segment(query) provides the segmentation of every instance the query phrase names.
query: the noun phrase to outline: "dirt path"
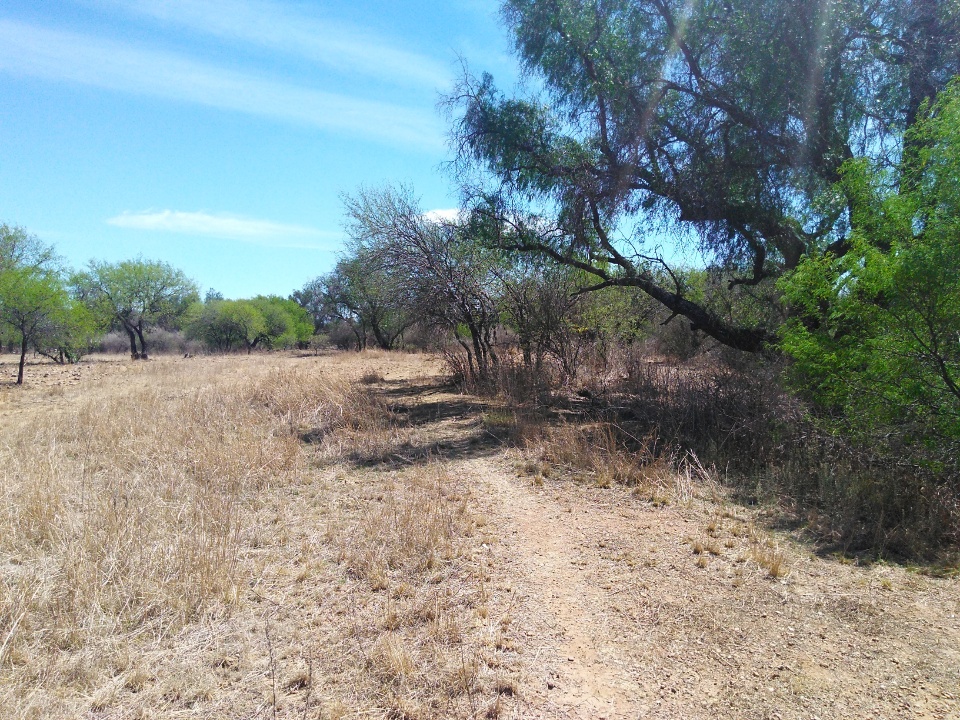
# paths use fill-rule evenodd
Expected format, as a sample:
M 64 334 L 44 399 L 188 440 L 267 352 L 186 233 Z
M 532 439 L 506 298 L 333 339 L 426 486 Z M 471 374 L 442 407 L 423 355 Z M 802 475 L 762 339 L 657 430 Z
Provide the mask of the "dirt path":
M 858 565 L 839 558 L 818 556 L 796 537 L 769 529 L 763 510 L 738 506 L 717 498 L 678 499 L 664 506 L 622 487 L 604 489 L 556 477 L 537 483 L 522 471 L 522 455 L 499 447 L 471 454 L 466 437 L 477 432 L 479 408 L 469 409 L 463 398 L 423 385 L 429 395 L 410 399 L 437 409 L 447 403 L 459 409 L 452 415 L 437 414 L 426 433 L 436 440 L 452 475 L 469 479 L 482 510 L 502 538 L 494 553 L 501 606 L 509 608 L 513 638 L 521 651 L 524 676 L 516 718 L 717 718 L 771 720 L 862 717 L 960 720 L 960 581 L 931 577 L 898 565 Z M 780 577 L 771 577 L 770 565 L 780 563 Z
M 657 509 L 621 489 L 603 490 L 562 483 L 538 487 L 517 474 L 503 456 L 450 461 L 456 474 L 471 477 L 486 498 L 486 511 L 502 530 L 500 588 L 513 595 L 514 635 L 524 651 L 526 678 L 519 718 L 841 718 L 960 718 L 960 594 L 955 580 L 935 579 L 890 566 L 859 567 L 816 557 L 786 537 L 748 538 L 745 511 L 700 501 Z M 772 579 L 748 554 L 776 540 L 790 570 L 786 578 Z M 717 554 L 692 552 L 695 538 L 700 538 Z
M 488 483 L 488 493 L 498 501 L 498 521 L 509 535 L 506 541 L 516 555 L 514 570 L 518 587 L 528 608 L 530 627 L 522 631 L 525 637 L 533 636 L 539 639 L 538 654 L 547 662 L 545 671 L 534 689 L 535 696 L 560 717 L 615 718 L 637 717 L 636 682 L 625 666 L 625 655 L 607 613 L 609 593 L 591 582 L 588 565 L 576 551 L 589 539 L 577 524 L 572 508 L 563 509 L 543 492 L 532 492 L 507 475 L 499 464 L 486 460 L 473 461 L 468 471 Z

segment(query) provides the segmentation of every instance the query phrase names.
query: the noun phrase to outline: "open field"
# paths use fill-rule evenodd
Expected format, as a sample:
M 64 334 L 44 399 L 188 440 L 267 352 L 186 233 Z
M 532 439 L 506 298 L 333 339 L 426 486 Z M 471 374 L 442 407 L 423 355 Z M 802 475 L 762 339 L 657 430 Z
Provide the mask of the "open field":
M 894 565 L 865 565 L 817 554 L 798 537 L 773 527 L 769 509 L 736 505 L 727 498 L 711 470 L 697 464 L 634 466 L 573 425 L 531 430 L 498 404 L 454 393 L 442 382 L 440 362 L 425 355 L 373 353 L 318 356 L 264 355 L 131 361 L 101 356 L 75 366 L 31 365 L 24 388 L 10 386 L 12 358 L 0 358 L 0 702 L 4 718 L 802 718 L 960 718 L 960 581 Z

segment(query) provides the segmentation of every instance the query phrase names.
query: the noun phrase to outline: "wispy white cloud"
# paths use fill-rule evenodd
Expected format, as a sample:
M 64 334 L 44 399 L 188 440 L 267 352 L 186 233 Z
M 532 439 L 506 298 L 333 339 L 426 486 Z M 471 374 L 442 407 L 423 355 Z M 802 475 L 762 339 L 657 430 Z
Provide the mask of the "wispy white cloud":
M 264 0 L 99 0 L 100 4 L 105 4 L 196 32 L 236 41 L 307 59 L 341 71 L 385 79 L 397 84 L 426 87 L 431 90 L 445 89 L 451 82 L 451 68 L 429 56 L 399 47 L 389 39 L 362 28 L 325 18 L 319 12 L 322 5 L 286 4 Z
M 293 224 L 288 224 L 230 214 L 201 212 L 189 212 L 165 209 L 158 211 L 124 212 L 105 221 L 112 226 L 143 231 L 159 231 L 180 234 L 221 238 L 275 247 L 289 247 L 319 249 L 329 249 L 342 241 L 342 234 Z
M 423 213 L 422 217 L 427 220 L 433 223 L 453 223 L 461 220 L 464 216 L 464 210 L 457 208 L 446 208 L 444 209 L 433 209 Z
M 267 77 L 233 71 L 168 52 L 137 48 L 122 43 L 0 19 L 0 70 L 44 79 L 79 83 L 124 92 L 141 94 L 224 109 L 366 137 L 395 144 L 412 145 L 419 149 L 440 150 L 443 146 L 443 131 L 432 112 L 308 88 Z

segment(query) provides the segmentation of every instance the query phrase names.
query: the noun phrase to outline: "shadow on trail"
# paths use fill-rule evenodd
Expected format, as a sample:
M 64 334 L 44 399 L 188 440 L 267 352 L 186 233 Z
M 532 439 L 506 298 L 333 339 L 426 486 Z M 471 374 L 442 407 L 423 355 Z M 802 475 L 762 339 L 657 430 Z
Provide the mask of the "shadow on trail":
M 584 394 L 558 395 L 535 407 L 520 408 L 499 400 L 463 394 L 440 378 L 413 380 L 384 380 L 369 386 L 385 403 L 389 416 L 385 441 L 371 443 L 346 454 L 344 458 L 358 466 L 388 470 L 419 466 L 442 460 L 467 460 L 495 456 L 508 446 L 523 446 L 523 425 L 542 429 L 553 425 L 610 423 L 623 433 L 623 448 L 628 452 L 634 449 L 628 439 L 632 438 L 642 445 L 636 452 L 652 452 L 642 441 L 652 429 L 663 431 L 656 413 L 646 414 L 643 407 Z M 750 510 L 754 521 L 769 530 L 787 534 L 817 556 L 866 565 L 879 561 L 910 565 L 919 564 L 927 574 L 957 576 L 958 555 L 954 549 L 916 547 L 912 553 L 902 553 L 880 541 L 858 545 L 838 536 L 829 526 L 812 523 L 800 506 L 776 498 L 746 476 L 742 481 L 726 479 L 727 498 L 734 504 Z M 659 451 L 666 454 L 682 444 L 682 438 L 668 438 L 659 444 Z
M 372 387 L 384 400 L 390 413 L 389 428 L 397 431 L 397 442 L 373 452 L 354 451 L 347 458 L 359 466 L 392 469 L 424 464 L 437 460 L 460 460 L 486 457 L 496 454 L 506 443 L 506 438 L 491 431 L 484 418 L 494 405 L 477 397 L 459 394 L 455 388 L 439 379 L 417 382 L 383 380 Z

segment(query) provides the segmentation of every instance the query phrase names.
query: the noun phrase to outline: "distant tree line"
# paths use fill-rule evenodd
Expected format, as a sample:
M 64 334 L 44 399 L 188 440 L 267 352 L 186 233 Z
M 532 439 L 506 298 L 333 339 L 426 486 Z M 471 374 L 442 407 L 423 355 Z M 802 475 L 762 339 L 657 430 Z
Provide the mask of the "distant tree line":
M 689 356 L 698 343 L 697 336 L 636 288 L 611 288 L 599 293 L 577 292 L 586 279 L 583 271 L 496 247 L 483 226 L 466 215 L 457 219 L 436 219 L 423 211 L 410 188 L 389 186 L 344 197 L 349 239 L 335 269 L 312 280 L 291 296 L 312 316 L 318 340 L 346 349 L 424 347 L 444 350 L 469 384 L 490 387 L 505 364 L 517 364 L 533 378 L 548 375 L 561 382 L 575 380 L 588 356 L 619 345 L 653 342 L 667 355 Z M 705 270 L 676 270 L 674 277 L 700 296 L 710 295 L 713 282 Z
M 201 302 L 197 284 L 179 270 L 166 263 L 139 258 L 115 263 L 92 261 L 83 271 L 70 270 L 52 248 L 22 228 L 0 224 L 0 342 L 19 353 L 17 384 L 23 384 L 27 353 L 34 352 L 58 363 L 72 363 L 103 344 L 105 334 L 117 333 L 125 339 L 132 360 L 147 360 L 155 337 L 171 333 L 210 352 L 232 352 L 309 346 L 315 329 L 309 313 L 292 299 L 275 296 L 258 296 L 250 299 L 228 300 L 213 291 Z

